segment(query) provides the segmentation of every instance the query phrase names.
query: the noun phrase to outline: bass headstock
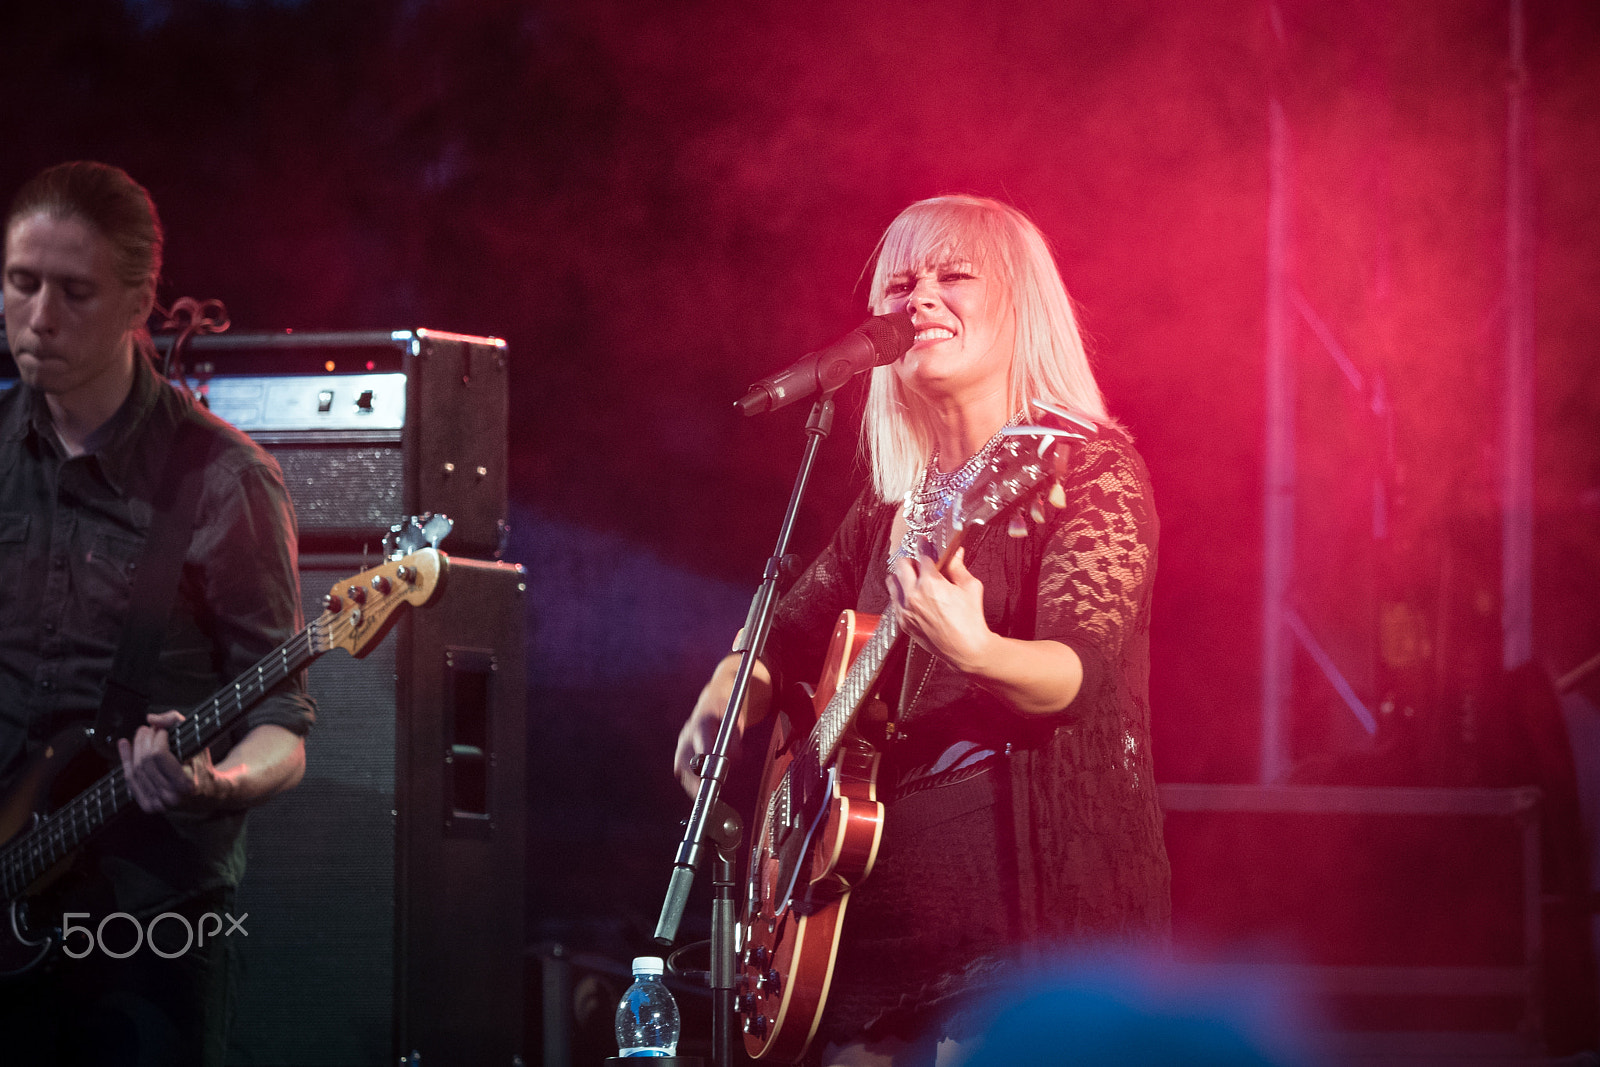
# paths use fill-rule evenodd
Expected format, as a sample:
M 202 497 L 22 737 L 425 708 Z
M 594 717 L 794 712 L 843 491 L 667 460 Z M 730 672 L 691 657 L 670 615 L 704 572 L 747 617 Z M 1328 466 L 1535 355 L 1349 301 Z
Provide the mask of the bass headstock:
M 382 563 L 333 586 L 323 600 L 323 613 L 309 628 L 317 652 L 340 648 L 359 658 L 374 647 L 395 620 L 398 609 L 403 605 L 421 606 L 431 600 L 441 585 L 448 571 L 448 556 L 430 546 Z

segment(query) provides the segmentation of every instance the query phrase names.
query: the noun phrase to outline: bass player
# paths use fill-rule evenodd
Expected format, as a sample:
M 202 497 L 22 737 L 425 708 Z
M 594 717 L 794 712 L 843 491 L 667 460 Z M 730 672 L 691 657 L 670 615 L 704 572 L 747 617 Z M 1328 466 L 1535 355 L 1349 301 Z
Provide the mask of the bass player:
M 294 516 L 278 465 L 247 438 L 206 412 L 152 369 L 154 350 L 145 327 L 161 270 L 163 233 L 150 195 L 119 168 L 79 161 L 48 168 L 22 187 L 6 216 L 3 283 L 7 337 L 22 380 L 0 399 L 0 781 L 8 791 L 59 729 L 86 721 L 105 723 L 138 808 L 89 844 L 68 873 L 31 908 L 41 927 L 60 926 L 67 913 L 99 935 L 0 987 L 0 1061 L 18 1065 L 222 1064 L 231 994 L 227 938 L 215 935 L 183 951 L 184 935 L 228 916 L 242 871 L 244 810 L 298 783 L 304 771 L 304 738 L 314 715 L 301 674 L 256 706 L 238 732 L 184 765 L 168 749 L 168 733 L 183 719 L 179 713 L 284 641 L 301 626 Z M 165 568 L 179 575 L 163 613 L 133 600 L 140 568 L 159 570 L 160 551 L 146 551 L 147 535 L 170 509 L 179 518 L 157 528 L 188 538 Z M 103 700 L 119 649 L 139 644 L 130 612 L 155 632 L 146 666 L 129 670 L 131 700 Z M 163 504 L 167 469 L 190 470 L 195 489 Z

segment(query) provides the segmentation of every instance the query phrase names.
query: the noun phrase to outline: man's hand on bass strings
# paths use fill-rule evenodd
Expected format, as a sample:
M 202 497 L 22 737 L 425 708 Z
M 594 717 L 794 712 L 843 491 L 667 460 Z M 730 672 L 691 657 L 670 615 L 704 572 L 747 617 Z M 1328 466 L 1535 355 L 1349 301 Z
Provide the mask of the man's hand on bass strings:
M 180 763 L 170 748 L 169 732 L 184 721 L 184 716 L 176 711 L 147 715 L 147 725 L 140 727 L 131 740 L 118 739 L 118 749 L 127 782 L 135 800 L 143 812 L 154 813 L 173 809 L 203 807 L 220 798 L 222 790 L 208 751 L 203 750 L 187 763 Z

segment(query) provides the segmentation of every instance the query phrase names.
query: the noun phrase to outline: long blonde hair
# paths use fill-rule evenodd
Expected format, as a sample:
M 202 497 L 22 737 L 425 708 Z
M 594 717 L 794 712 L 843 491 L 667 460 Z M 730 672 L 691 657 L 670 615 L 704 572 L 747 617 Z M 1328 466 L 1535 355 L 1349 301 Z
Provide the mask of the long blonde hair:
M 922 200 L 909 206 L 889 225 L 876 250 L 868 304 L 874 314 L 887 312 L 886 291 L 891 278 L 899 274 L 933 268 L 958 260 L 972 263 L 977 272 L 998 280 L 1013 303 L 1017 323 L 1008 394 L 1010 410 L 1021 411 L 1032 399 L 1048 400 L 1098 424 L 1112 424 L 1088 361 L 1073 308 L 1045 238 L 1027 217 L 1008 204 L 963 194 Z M 862 427 L 863 448 L 870 458 L 874 487 L 883 502 L 899 502 L 911 488 L 935 447 L 932 412 L 903 388 L 891 365 L 873 370 Z

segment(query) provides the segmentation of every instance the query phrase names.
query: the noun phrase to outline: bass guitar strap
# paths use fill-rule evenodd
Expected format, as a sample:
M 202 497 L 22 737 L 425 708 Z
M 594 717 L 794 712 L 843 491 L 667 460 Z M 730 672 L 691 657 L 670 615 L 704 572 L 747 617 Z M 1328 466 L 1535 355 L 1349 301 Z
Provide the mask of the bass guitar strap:
M 129 606 L 94 728 L 97 744 L 105 751 L 119 738 L 132 735 L 142 723 L 150 702 L 153 678 L 181 577 L 182 566 L 194 534 L 205 473 L 218 439 L 206 426 L 195 410 L 187 412 L 165 444 L 160 463 L 161 478 L 152 501 L 153 513 L 143 553 L 138 562 L 130 592 Z

